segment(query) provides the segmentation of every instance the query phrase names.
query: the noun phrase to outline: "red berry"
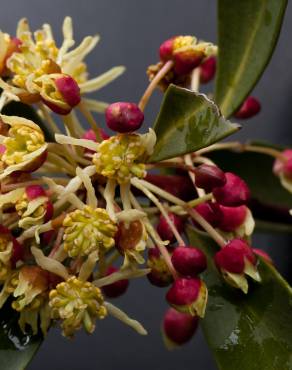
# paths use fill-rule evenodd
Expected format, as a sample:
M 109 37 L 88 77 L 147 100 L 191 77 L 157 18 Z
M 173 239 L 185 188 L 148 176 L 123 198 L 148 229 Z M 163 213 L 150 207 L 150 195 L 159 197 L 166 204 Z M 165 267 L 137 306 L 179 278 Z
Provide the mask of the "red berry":
M 212 56 L 207 58 L 201 63 L 200 68 L 200 82 L 203 83 L 207 83 L 213 79 L 215 75 L 216 71 L 216 57 Z
M 38 185 L 29 185 L 31 186 L 27 186 L 25 190 L 28 200 L 33 200 L 39 197 L 46 196 L 46 194 L 45 190 L 42 186 Z
M 197 330 L 199 320 L 197 316 L 191 316 L 191 315 L 179 312 L 172 308 L 169 308 L 166 313 L 163 320 L 163 328 L 164 334 L 166 338 L 177 345 L 181 345 L 189 341 Z
M 244 180 L 238 176 L 232 173 L 229 172 L 225 173 L 226 179 L 226 185 L 219 187 L 213 189 L 213 194 L 216 200 L 220 205 L 227 206 L 238 206 L 243 205 L 247 203 L 250 197 L 250 192 L 248 187 Z
M 160 59 L 161 61 L 165 62 L 173 58 L 173 43 L 176 36 L 173 37 L 167 40 L 162 43 L 159 49 L 159 53 Z
M 192 50 L 188 50 L 184 51 L 174 52 L 174 60 L 175 64 L 174 66 L 174 70 L 177 75 L 185 75 L 189 73 L 195 68 L 200 65 L 201 62 L 204 56 L 203 52 L 196 51 Z
M 166 298 L 169 304 L 176 306 L 183 306 L 190 305 L 198 299 L 202 282 L 199 278 L 179 278 L 174 281 L 171 287 L 166 294 Z
M 261 257 L 267 262 L 271 264 L 273 264 L 273 261 L 269 254 L 265 251 L 261 249 L 255 248 L 253 248 L 252 251 L 257 255 Z
M 102 287 L 102 290 L 105 295 L 110 298 L 115 298 L 120 296 L 125 293 L 128 288 L 129 282 L 128 280 L 124 279 Z M 113 273 L 118 271 L 118 269 L 112 266 L 107 269 L 106 276 L 110 275 Z
M 205 254 L 199 249 L 194 247 L 188 247 L 184 246 L 182 247 L 177 247 L 174 251 L 171 258 L 174 267 L 181 275 L 195 277 L 200 273 L 204 271 L 207 267 L 207 262 Z
M 212 191 L 213 188 L 218 187 L 225 185 L 226 181 L 225 173 L 220 169 L 216 166 L 212 165 L 203 164 L 195 168 L 195 182 L 196 186 L 205 190 L 208 192 Z
M 119 102 L 111 104 L 107 108 L 105 114 L 107 126 L 111 129 L 120 133 L 126 133 L 134 131 L 139 129 L 143 123 L 144 117 L 143 113 L 136 104 L 127 102 Z
M 175 241 L 175 237 L 166 219 L 163 215 L 160 215 L 159 223 L 158 223 L 157 227 L 157 231 L 160 237 L 164 240 L 169 240 L 170 242 L 171 243 Z M 168 213 L 168 215 L 170 219 L 173 223 L 179 233 L 182 233 L 184 229 L 184 222 L 182 218 L 172 213 Z
M 194 208 L 204 219 L 214 227 L 218 227 L 220 223 L 222 215 L 221 209 L 217 203 L 210 202 L 206 202 L 200 204 Z M 193 220 L 194 225 L 199 228 L 201 229 L 200 225 L 199 225 L 194 221 Z
M 72 108 L 79 104 L 81 100 L 80 93 L 80 89 L 77 83 L 71 76 L 67 75 L 63 75 L 60 77 L 55 79 L 55 83 L 58 90 L 62 96 L 65 102 Z
M 230 232 L 234 231 L 243 224 L 246 218 L 247 212 L 247 206 L 231 207 L 220 206 L 220 209 L 222 213 L 222 217 L 221 217 L 219 225 L 218 225 L 220 229 L 226 232 Z
M 253 264 L 255 264 L 256 260 L 251 248 L 247 243 L 240 239 L 233 239 L 223 248 L 218 252 L 216 254 L 214 259 L 216 264 L 219 269 L 223 269 L 229 272 L 239 274 L 243 273 L 245 266 L 245 257 Z
M 255 98 L 251 96 L 249 96 L 244 102 L 237 112 L 235 113 L 235 117 L 238 118 L 242 119 L 246 119 L 250 118 L 254 116 L 260 112 L 261 108 L 260 102 Z

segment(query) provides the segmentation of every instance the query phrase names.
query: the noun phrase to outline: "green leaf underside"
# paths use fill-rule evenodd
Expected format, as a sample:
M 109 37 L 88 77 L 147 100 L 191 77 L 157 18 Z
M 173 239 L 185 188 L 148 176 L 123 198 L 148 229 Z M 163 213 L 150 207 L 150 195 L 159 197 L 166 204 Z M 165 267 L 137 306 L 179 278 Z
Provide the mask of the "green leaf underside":
M 51 131 L 41 119 L 40 117 L 32 106 L 25 104 L 21 102 L 15 102 L 13 101 L 6 105 L 2 110 L 2 114 L 13 116 L 19 116 L 31 120 L 39 126 L 42 130 L 45 136 L 46 141 L 49 142 L 55 142 L 54 134 Z
M 203 94 L 199 94 L 187 89 L 178 87 L 174 85 L 170 85 L 165 94 L 159 114 L 154 125 L 154 129 L 157 136 L 157 142 L 154 151 L 148 162 L 155 162 L 189 153 L 212 144 L 237 131 L 240 126 L 225 120 L 214 103 Z
M 229 0 L 218 0 L 218 44 L 219 48 L 215 95 L 215 101 L 219 106 L 223 114 L 227 117 L 234 113 L 251 91 L 259 79 L 270 59 L 276 44 L 280 31 L 287 3 L 287 0 L 243 0 L 239 1 Z
M 18 315 L 6 304 L 0 311 L 1 322 L 0 333 L 0 370 L 24 370 L 35 354 L 42 342 L 42 337 L 38 336 L 24 335 L 18 327 Z
M 214 242 L 202 232 L 197 232 L 194 228 L 188 227 L 188 234 L 191 245 L 196 245 L 206 253 L 208 260 L 208 271 L 202 275 L 208 287 L 209 295 L 206 316 L 201 322 L 204 334 L 213 353 L 219 370 L 292 370 L 292 293 L 291 288 L 287 283 L 273 267 L 261 260 L 258 267 L 262 278 L 262 284 L 249 283 L 249 291 L 246 295 L 224 283 L 213 262 L 213 255 L 218 249 Z

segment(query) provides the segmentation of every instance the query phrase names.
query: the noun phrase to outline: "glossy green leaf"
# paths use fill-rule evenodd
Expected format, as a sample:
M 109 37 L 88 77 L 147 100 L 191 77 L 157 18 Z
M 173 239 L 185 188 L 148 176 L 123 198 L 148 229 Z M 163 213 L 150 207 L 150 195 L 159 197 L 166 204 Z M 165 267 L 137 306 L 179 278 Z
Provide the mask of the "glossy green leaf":
M 254 203 L 254 208 L 255 217 L 262 221 L 256 223 L 260 230 L 273 232 L 277 231 L 282 232 L 292 232 L 292 219 L 288 212 L 289 209 L 292 208 L 292 194 L 282 187 L 279 178 L 274 175 L 272 171 L 274 159 L 271 157 L 263 154 L 250 152 L 238 153 L 226 150 L 214 152 L 210 155 L 211 159 L 220 167 L 225 171 L 234 172 L 243 178 L 249 185 L 253 199 L 257 200 L 259 204 Z M 259 212 L 259 207 L 263 208 Z
M 55 142 L 54 134 L 51 131 L 49 127 L 45 124 L 37 113 L 32 106 L 25 104 L 21 102 L 17 102 L 13 101 L 8 104 L 2 109 L 2 113 L 6 115 L 23 117 L 31 120 L 35 123 L 39 125 L 43 132 L 45 136 L 47 142 Z
M 185 154 L 210 145 L 237 131 L 241 126 L 225 120 L 220 113 L 216 105 L 204 95 L 196 93 L 190 90 L 178 87 L 174 85 L 170 85 L 165 94 L 161 109 L 153 127 L 157 136 L 157 142 L 154 149 L 154 152 L 149 160 L 151 162 L 155 162 Z
M 199 247 L 206 253 L 208 260 L 208 271 L 202 276 L 208 287 L 209 295 L 205 318 L 201 322 L 204 334 L 213 353 L 219 370 L 292 370 L 292 292 L 291 288 L 275 269 L 261 260 L 258 267 L 262 278 L 262 284 L 250 283 L 249 293 L 246 295 L 224 283 L 213 262 L 213 256 L 217 248 L 212 240 L 203 233 L 197 231 L 189 227 L 188 234 L 191 244 Z
M 0 321 L 1 325 L 0 330 L 0 370 L 24 370 L 31 360 L 38 349 L 42 342 L 41 336 L 24 335 L 20 330 L 17 323 L 18 315 L 6 305 L 0 311 Z
M 220 107 L 223 114 L 228 117 L 238 108 L 253 88 L 259 79 L 270 59 L 276 44 L 280 31 L 287 2 L 287 0 L 218 0 L 218 42 L 219 50 L 215 94 L 215 101 Z

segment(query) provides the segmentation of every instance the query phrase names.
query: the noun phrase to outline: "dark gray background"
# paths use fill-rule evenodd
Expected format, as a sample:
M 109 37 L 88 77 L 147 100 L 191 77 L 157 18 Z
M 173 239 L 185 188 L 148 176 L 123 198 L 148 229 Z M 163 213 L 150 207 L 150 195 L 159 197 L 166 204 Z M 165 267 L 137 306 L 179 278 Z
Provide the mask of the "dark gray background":
M 216 42 L 216 1 L 206 0 L 82 0 L 1 0 L 0 29 L 13 34 L 17 20 L 24 16 L 28 17 L 34 29 L 44 22 L 48 22 L 53 26 L 56 36 L 60 40 L 60 29 L 63 17 L 68 14 L 74 18 L 76 40 L 80 41 L 83 36 L 98 32 L 102 37 L 100 44 L 88 59 L 89 68 L 92 76 L 100 73 L 112 66 L 122 64 L 127 66 L 127 73 L 108 87 L 95 95 L 99 99 L 111 102 L 120 100 L 137 101 L 145 88 L 147 81 L 145 70 L 149 64 L 156 62 L 158 45 L 165 39 L 175 34 L 193 34 L 207 40 Z M 79 333 L 73 341 L 62 338 L 59 331 L 52 329 L 29 369 L 32 370 L 50 369 L 59 370 L 111 370 L 115 369 L 128 370 L 146 369 L 165 370 L 215 370 L 215 365 L 200 333 L 183 349 L 171 352 L 165 351 L 160 334 L 160 321 L 163 313 L 167 306 L 164 301 L 164 291 L 153 287 L 144 281 L 136 281 L 131 284 L 128 294 L 117 302 L 120 306 L 143 323 L 149 331 L 148 337 L 140 337 L 130 329 L 110 318 L 98 323 L 95 334 L 91 336 Z M 292 14 L 288 8 L 280 40 L 272 60 L 254 93 L 261 100 L 263 107 L 262 113 L 254 119 L 244 123 L 244 128 L 239 135 L 241 139 L 252 138 L 269 139 L 279 143 L 288 145 L 292 143 L 291 130 L 292 67 L 291 28 Z M 264 236 L 255 237 L 254 245 L 269 250 L 284 275 L 288 277 L 288 264 L 291 260 L 291 254 L 287 257 L 291 242 L 286 237 Z M 157 112 L 161 97 L 157 92 L 146 111 L 146 122 L 150 125 Z

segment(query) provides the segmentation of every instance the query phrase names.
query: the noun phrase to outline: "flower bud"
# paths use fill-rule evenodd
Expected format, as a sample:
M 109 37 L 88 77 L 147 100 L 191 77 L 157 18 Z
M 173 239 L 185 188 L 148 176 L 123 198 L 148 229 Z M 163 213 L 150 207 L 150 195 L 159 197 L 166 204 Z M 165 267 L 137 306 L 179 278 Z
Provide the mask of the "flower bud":
M 205 283 L 201 279 L 197 278 L 179 278 L 174 281 L 171 287 L 166 294 L 166 298 L 169 304 L 178 311 L 183 313 L 187 313 L 194 316 L 204 317 L 207 302 L 208 292 Z
M 179 312 L 172 308 L 169 308 L 165 314 L 163 321 L 163 333 L 165 341 L 166 346 L 170 348 L 170 349 L 176 346 L 179 346 L 187 342 L 192 338 L 196 331 L 198 327 L 199 320 L 197 316 L 191 316 L 191 315 Z
M 181 275 L 195 277 L 202 272 L 207 268 L 207 262 L 205 254 L 199 249 L 191 246 L 183 246 L 181 247 L 177 247 L 174 251 L 171 258 L 174 267 Z
M 236 113 L 235 112 L 235 117 L 241 119 L 246 119 L 250 118 L 254 116 L 260 112 L 261 108 L 260 102 L 255 98 L 251 96 L 249 96 L 244 102 Z
M 246 294 L 248 290 L 248 283 L 246 278 L 246 274 L 256 281 L 260 281 L 261 279 L 259 274 L 256 268 L 256 258 L 251 247 L 247 243 L 240 239 L 232 239 L 226 246 L 216 253 L 214 258 L 217 268 L 222 272 L 223 276 L 227 283 L 234 287 L 239 288 Z
M 175 237 L 165 217 L 161 214 L 159 220 L 159 222 L 157 226 L 157 231 L 159 235 L 163 240 L 167 240 L 171 243 L 175 241 Z M 184 229 L 184 222 L 182 218 L 175 214 L 169 212 L 168 215 L 170 219 L 179 233 L 182 233 Z
M 121 133 L 125 133 L 132 132 L 138 130 L 141 126 L 144 120 L 144 115 L 143 113 L 136 104 L 128 102 L 117 102 L 108 106 L 105 112 L 105 115 L 107 126 L 114 131 Z
M 219 187 L 213 189 L 213 194 L 216 200 L 220 205 L 233 207 L 234 206 L 238 206 L 243 205 L 247 203 L 250 197 L 250 191 L 245 181 L 236 175 L 230 172 L 225 173 L 226 179 L 226 185 Z
M 212 191 L 214 187 L 220 187 L 226 184 L 226 178 L 224 172 L 216 166 L 212 165 L 203 164 L 195 168 L 195 183 L 198 188 L 201 188 L 208 192 Z
M 125 279 L 123 279 L 102 287 L 102 291 L 106 297 L 111 298 L 115 298 L 120 296 L 124 294 L 128 288 L 129 284 L 129 280 Z M 112 266 L 108 268 L 106 272 L 106 276 L 108 276 L 115 272 L 119 271 L 118 269 Z
M 219 226 L 222 215 L 221 209 L 217 203 L 210 202 L 206 202 L 198 205 L 194 208 L 204 219 L 214 227 L 218 227 Z M 201 229 L 201 226 L 199 225 L 193 220 L 194 225 L 197 227 Z
M 200 82 L 204 84 L 209 82 L 214 78 L 216 71 L 216 57 L 212 56 L 210 56 L 203 61 L 200 66 Z
M 267 263 L 274 264 L 272 259 L 270 255 L 265 251 L 261 249 L 256 248 L 252 248 L 253 253 L 257 255 L 258 256 L 262 257 Z
M 222 230 L 226 232 L 230 232 L 234 231 L 243 224 L 246 218 L 247 214 L 247 210 L 248 210 L 246 206 L 232 207 L 219 206 L 222 213 L 222 216 L 220 220 L 219 227 Z
M 158 287 L 165 287 L 169 285 L 173 282 L 173 277 L 167 266 L 163 257 L 157 247 L 149 249 L 148 254 L 147 266 L 152 270 L 148 273 L 147 277 L 151 284 Z M 173 252 L 173 248 L 168 247 L 168 251 L 170 254 Z

